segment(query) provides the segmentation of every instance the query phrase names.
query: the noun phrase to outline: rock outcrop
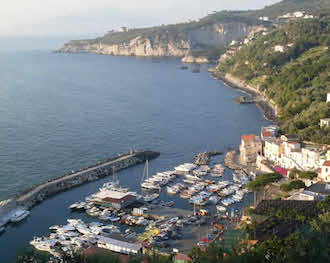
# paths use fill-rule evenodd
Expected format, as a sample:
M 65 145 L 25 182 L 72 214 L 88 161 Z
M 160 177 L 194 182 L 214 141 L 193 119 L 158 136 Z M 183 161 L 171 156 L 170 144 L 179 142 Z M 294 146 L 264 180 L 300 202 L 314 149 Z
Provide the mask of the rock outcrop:
M 110 55 L 123 56 L 135 56 L 178 57 L 183 57 L 191 55 L 191 52 L 195 50 L 205 50 L 214 49 L 228 44 L 233 40 L 243 38 L 261 26 L 248 24 L 241 22 L 229 22 L 227 23 L 218 23 L 205 25 L 195 26 L 182 32 L 177 29 L 170 30 L 159 30 L 159 32 L 147 33 L 142 33 L 132 30 L 127 32 L 117 33 L 108 33 L 103 38 L 87 40 L 74 40 L 67 43 L 61 48 L 56 52 L 63 52 L 76 53 L 85 52 Z M 188 57 L 185 59 L 187 63 L 207 63 L 207 58 L 194 58 Z M 120 37 L 121 41 L 115 40 L 115 36 Z

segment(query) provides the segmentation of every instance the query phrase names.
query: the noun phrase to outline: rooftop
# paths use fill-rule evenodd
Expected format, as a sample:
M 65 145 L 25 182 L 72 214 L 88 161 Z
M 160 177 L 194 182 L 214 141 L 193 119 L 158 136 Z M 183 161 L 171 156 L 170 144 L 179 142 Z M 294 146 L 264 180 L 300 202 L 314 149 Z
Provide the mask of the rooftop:
M 325 161 L 322 166 L 328 166 L 329 168 L 330 164 L 330 160 L 326 161 Z
M 133 250 L 137 250 L 141 249 L 142 245 L 141 244 L 131 243 L 126 242 L 110 238 L 101 236 L 99 239 L 99 242 L 101 242 L 112 245 L 119 247 L 121 247 Z
M 94 197 L 101 199 L 109 198 L 109 197 L 113 199 L 122 199 L 127 196 L 132 194 L 128 193 L 126 193 L 114 191 L 106 190 L 105 191 L 101 191 L 95 194 Z
M 255 139 L 255 135 L 251 134 L 249 135 L 242 135 L 242 137 L 241 137 L 243 141 L 253 141 Z

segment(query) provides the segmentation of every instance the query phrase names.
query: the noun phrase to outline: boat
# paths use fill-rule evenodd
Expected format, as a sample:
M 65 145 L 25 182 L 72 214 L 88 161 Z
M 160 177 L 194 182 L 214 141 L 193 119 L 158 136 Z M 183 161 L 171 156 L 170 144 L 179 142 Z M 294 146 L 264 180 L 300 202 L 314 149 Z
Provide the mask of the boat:
M 38 250 L 44 251 L 51 252 L 55 245 L 56 245 L 56 241 L 55 240 L 39 238 L 34 238 L 31 242 L 30 240 L 30 244 L 36 248 Z
M 216 206 L 217 211 L 222 213 L 226 212 L 227 208 L 223 206 L 219 205 Z
M 144 198 L 143 198 L 145 202 L 150 202 L 158 198 L 159 196 L 159 194 L 158 193 L 154 193 L 149 195 L 144 196 Z
M 176 173 L 181 174 L 185 174 L 189 173 L 193 170 L 196 169 L 197 166 L 195 164 L 189 163 L 186 163 L 182 164 L 174 168 Z
M 141 186 L 143 189 L 152 190 L 159 190 L 160 192 L 161 188 L 160 185 L 155 182 L 155 181 L 150 178 L 149 177 L 149 173 L 148 160 L 147 158 L 145 165 L 143 173 L 141 180 Z
M 172 187 L 168 186 L 167 187 L 167 193 L 170 194 L 177 194 L 179 191 L 180 190 L 179 187 L 173 186 Z
M 27 217 L 27 215 L 28 217 L 30 213 L 29 211 L 22 208 L 18 209 L 11 215 L 10 221 L 14 223 L 20 222 L 21 221 Z
M 189 180 L 198 181 L 203 180 L 201 178 L 195 175 L 187 174 L 184 176 Z
M 192 194 L 190 194 L 192 193 L 186 190 L 185 190 L 181 192 L 180 197 L 184 199 L 186 199 L 190 198 Z
M 1 234 L 5 232 L 5 227 L 0 227 L 0 234 Z

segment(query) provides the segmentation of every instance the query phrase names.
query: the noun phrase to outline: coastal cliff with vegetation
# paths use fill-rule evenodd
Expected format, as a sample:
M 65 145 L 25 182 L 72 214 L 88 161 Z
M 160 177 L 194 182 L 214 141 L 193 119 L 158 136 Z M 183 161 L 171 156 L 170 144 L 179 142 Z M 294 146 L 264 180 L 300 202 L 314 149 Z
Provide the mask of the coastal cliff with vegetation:
M 285 0 L 279 3 L 265 7 L 265 9 L 244 11 L 223 11 L 210 13 L 206 17 L 192 21 L 177 24 L 157 26 L 148 28 L 128 29 L 123 27 L 121 31 L 110 31 L 103 36 L 94 39 L 76 40 L 70 41 L 56 51 L 61 52 L 77 53 L 84 52 L 101 54 L 125 56 L 143 56 L 148 57 L 161 56 L 186 57 L 182 62 L 191 63 L 205 63 L 216 60 L 225 50 L 223 49 L 234 40 L 241 40 L 248 36 L 273 27 L 279 16 L 283 15 L 287 12 L 304 11 L 309 14 L 318 15 L 326 8 L 330 8 L 330 3 L 326 0 L 317 0 L 313 1 L 301 0 Z M 268 16 L 266 20 L 259 18 Z
M 329 48 L 330 42 L 330 16 L 326 14 L 314 19 L 305 19 L 289 22 L 265 34 L 261 34 L 252 41 L 241 47 L 230 57 L 222 60 L 217 67 L 217 74 L 226 78 L 237 78 L 245 85 L 254 89 L 260 93 L 275 107 L 283 132 L 290 134 L 298 134 L 305 140 L 326 144 L 330 144 L 330 128 L 320 128 L 320 119 L 330 118 L 330 108 L 327 102 L 327 95 L 330 91 L 330 52 Z

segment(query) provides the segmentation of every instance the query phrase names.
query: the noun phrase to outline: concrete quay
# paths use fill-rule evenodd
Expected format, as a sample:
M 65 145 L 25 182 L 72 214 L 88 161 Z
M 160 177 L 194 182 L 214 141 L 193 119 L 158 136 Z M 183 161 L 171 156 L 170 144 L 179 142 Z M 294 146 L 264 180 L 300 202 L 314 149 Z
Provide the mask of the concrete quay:
M 103 162 L 71 174 L 64 175 L 47 181 L 24 192 L 16 197 L 0 203 L 0 223 L 2 218 L 4 218 L 14 209 L 19 206 L 30 209 L 37 204 L 58 193 L 86 183 L 100 179 L 113 174 L 113 171 L 119 171 L 133 166 L 142 163 L 146 160 L 150 160 L 158 157 L 161 153 L 150 151 L 136 151 L 125 154 L 121 154 L 114 158 L 109 159 Z

